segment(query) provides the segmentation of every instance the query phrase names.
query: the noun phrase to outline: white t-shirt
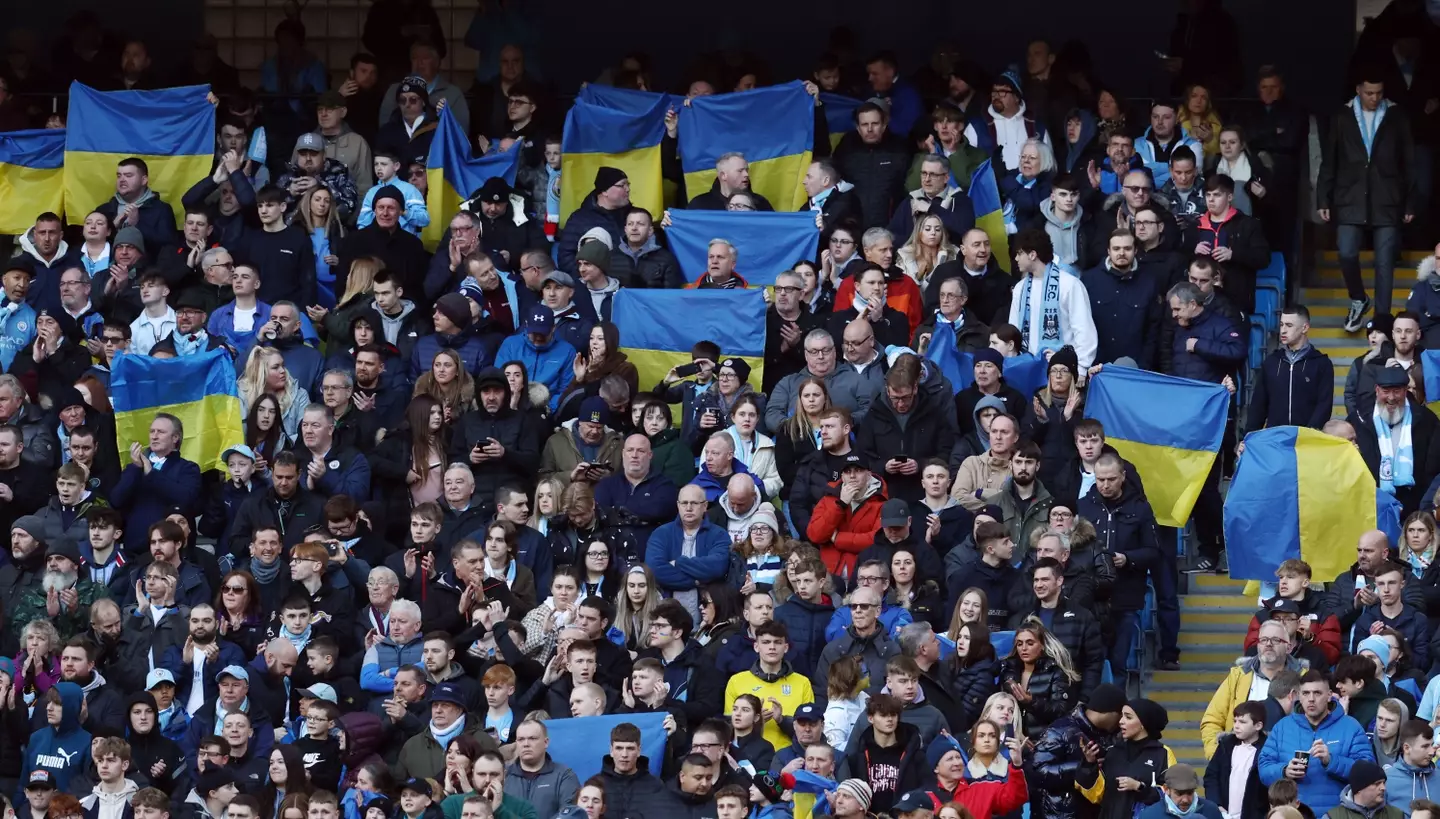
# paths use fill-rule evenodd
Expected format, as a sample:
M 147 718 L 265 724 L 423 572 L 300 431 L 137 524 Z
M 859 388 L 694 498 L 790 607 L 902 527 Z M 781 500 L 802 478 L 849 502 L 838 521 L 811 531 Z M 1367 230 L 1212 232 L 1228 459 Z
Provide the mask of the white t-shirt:
M 206 660 L 206 653 L 196 649 L 192 661 L 192 682 L 190 696 L 186 705 L 186 711 L 191 714 L 197 714 L 205 702 L 204 668 Z
M 257 308 L 241 308 L 237 306 L 234 311 L 234 331 L 241 333 L 248 333 L 252 331 Z

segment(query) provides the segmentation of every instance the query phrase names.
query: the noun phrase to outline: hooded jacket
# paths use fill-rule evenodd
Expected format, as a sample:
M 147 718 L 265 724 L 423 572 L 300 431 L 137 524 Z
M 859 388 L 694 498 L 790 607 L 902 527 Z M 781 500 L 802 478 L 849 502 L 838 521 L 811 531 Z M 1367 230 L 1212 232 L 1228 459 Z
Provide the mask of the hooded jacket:
M 787 627 L 791 649 L 786 658 L 798 672 L 812 676 L 814 671 L 827 644 L 826 630 L 836 610 L 829 596 L 823 594 L 819 602 L 811 603 L 794 594 L 788 600 L 774 610 L 773 619 Z
M 1308 750 L 1317 738 L 1329 745 L 1330 763 L 1323 766 L 1317 758 L 1312 757 L 1304 778 L 1297 782 L 1300 801 L 1312 808 L 1318 816 L 1339 804 L 1344 780 L 1348 777 L 1354 761 L 1374 759 L 1370 740 L 1358 722 L 1335 707 L 1323 717 L 1318 726 L 1313 726 L 1305 714 L 1300 712 L 1289 715 L 1272 727 L 1258 758 L 1261 781 L 1268 785 L 1284 777 L 1284 770 L 1296 750 Z
M 848 578 L 856 573 L 856 556 L 873 544 L 875 533 L 880 529 L 881 507 L 889 497 L 885 481 L 873 475 L 853 504 L 846 504 L 839 499 L 843 480 L 832 482 L 829 489 L 816 506 L 806 531 L 808 540 L 820 546 L 821 556 L 829 572 Z
M 85 812 L 86 819 L 132 819 L 134 815 L 130 802 L 140 788 L 133 779 L 125 778 L 122 782 L 121 791 L 113 793 L 108 793 L 101 790 L 102 785 L 97 782 L 91 793 L 80 800 Z
M 855 446 L 868 461 L 873 474 L 886 476 L 887 496 L 914 502 L 925 496 L 920 480 L 924 462 L 931 457 L 947 458 L 956 436 L 953 390 L 933 368 L 916 388 L 909 411 L 903 414 L 897 411 L 887 392 L 882 390 L 872 404 L 866 423 L 856 427 Z M 923 466 L 913 475 L 885 472 L 885 464 L 898 453 L 905 453 Z
M 1046 819 L 1076 819 L 1080 816 L 1094 814 L 1077 788 L 1077 780 L 1081 775 L 1089 776 L 1082 754 L 1083 741 L 1094 742 L 1103 748 L 1109 738 L 1089 722 L 1083 706 L 1077 706 L 1070 714 L 1054 721 L 1041 735 L 1026 760 L 1030 778 L 1036 795 L 1032 811 L 1039 810 Z
M 192 786 L 187 759 L 179 744 L 161 734 L 158 716 L 153 730 L 146 734 L 138 733 L 127 724 L 126 737 L 131 746 L 132 758 L 129 775 L 170 794 L 188 792 Z M 131 695 L 126 702 L 127 721 L 130 708 L 138 704 L 155 705 L 153 697 L 148 692 L 142 691 Z M 157 762 L 163 762 L 166 768 L 158 775 L 153 774 L 152 769 Z
M 80 713 L 83 694 L 80 685 L 61 681 L 54 686 L 61 696 L 61 719 L 57 726 L 46 725 L 30 735 L 23 770 L 46 769 L 54 774 L 58 791 L 67 791 L 73 777 L 86 771 L 91 764 L 91 734 L 80 727 Z M 42 705 L 37 707 L 43 715 L 46 707 Z
M 535 427 L 535 414 L 510 409 L 508 386 L 498 411 L 492 414 L 482 405 L 461 415 L 452 432 L 450 447 L 450 461 L 469 464 L 476 483 L 475 501 L 482 503 L 491 503 L 498 488 L 508 483 L 523 486 L 530 484 L 540 465 L 540 433 Z M 470 453 L 476 444 L 494 438 L 505 450 L 503 457 L 474 464 L 470 463 Z
M 1432 800 L 1440 795 L 1440 780 L 1435 777 L 1438 768 L 1434 763 L 1421 767 L 1412 766 L 1402 756 L 1386 768 L 1386 799 L 1391 808 L 1399 810 L 1407 817 L 1411 814 L 1410 806 L 1413 800 L 1421 799 Z
M 408 372 L 412 383 L 424 373 L 429 371 L 434 358 L 443 349 L 453 350 L 460 357 L 463 368 L 474 377 L 494 360 L 490 350 L 478 334 L 478 326 L 469 325 L 454 333 L 431 333 L 418 338 L 412 348 L 409 359 Z
M 1247 430 L 1290 425 L 1319 429 L 1330 419 L 1334 402 L 1334 367 L 1329 357 L 1312 344 L 1308 344 L 1293 361 L 1284 347 L 1272 351 L 1265 359 L 1259 371 L 1259 378 L 1253 389 L 1248 412 Z
M 619 247 L 625 240 L 623 227 L 628 208 L 624 207 L 611 210 L 599 206 L 596 192 L 590 192 L 575 211 L 570 214 L 555 243 L 557 249 L 556 262 L 558 269 L 565 271 L 575 271 L 575 258 L 581 237 L 596 228 L 603 229 L 611 238 L 611 247 Z

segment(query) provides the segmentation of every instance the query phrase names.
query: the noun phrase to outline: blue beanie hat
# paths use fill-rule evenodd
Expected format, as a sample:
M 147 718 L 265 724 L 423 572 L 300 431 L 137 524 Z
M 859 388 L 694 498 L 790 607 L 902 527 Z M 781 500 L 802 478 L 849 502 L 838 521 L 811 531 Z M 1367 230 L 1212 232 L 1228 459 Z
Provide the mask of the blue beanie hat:
M 1362 640 L 1358 645 L 1356 649 L 1356 655 L 1368 649 L 1374 653 L 1381 661 L 1383 665 L 1387 667 L 1390 665 L 1391 651 L 1389 644 L 1381 637 L 1375 635 L 1371 635 Z

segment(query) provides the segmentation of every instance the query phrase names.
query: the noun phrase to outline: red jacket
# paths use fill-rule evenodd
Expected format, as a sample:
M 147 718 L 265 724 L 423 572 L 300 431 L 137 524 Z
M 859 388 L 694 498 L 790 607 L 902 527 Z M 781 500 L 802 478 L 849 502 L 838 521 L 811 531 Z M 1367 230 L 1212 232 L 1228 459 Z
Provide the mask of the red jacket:
M 830 573 L 848 579 L 854 574 L 856 558 L 861 552 L 873 545 L 876 532 L 881 528 L 881 508 L 889 496 L 883 479 L 876 478 L 880 486 L 852 511 L 839 497 L 839 481 L 831 482 L 829 491 L 824 495 L 816 506 L 806 532 L 809 541 L 820 547 L 822 559 Z
M 1023 770 L 1012 765 L 1008 769 L 1008 774 L 1005 780 L 986 779 L 973 782 L 961 780 L 953 792 L 945 790 L 938 781 L 929 788 L 932 798 L 943 804 L 952 801 L 959 803 L 967 808 L 975 819 L 991 819 L 1020 809 L 1028 800 L 1028 792 Z
M 1332 666 L 1337 663 L 1341 654 L 1342 640 L 1342 632 L 1338 618 L 1334 614 L 1320 613 L 1311 622 L 1311 642 L 1322 651 L 1328 663 Z M 1256 646 L 1261 622 L 1258 614 L 1251 619 L 1243 649 L 1247 654 Z
M 893 280 L 887 276 L 886 305 L 906 315 L 909 328 L 909 334 L 912 339 L 923 319 L 923 297 L 919 287 L 908 275 L 902 274 Z M 855 276 L 848 276 L 842 280 L 836 292 L 833 309 L 838 312 L 848 309 L 853 306 L 855 290 Z

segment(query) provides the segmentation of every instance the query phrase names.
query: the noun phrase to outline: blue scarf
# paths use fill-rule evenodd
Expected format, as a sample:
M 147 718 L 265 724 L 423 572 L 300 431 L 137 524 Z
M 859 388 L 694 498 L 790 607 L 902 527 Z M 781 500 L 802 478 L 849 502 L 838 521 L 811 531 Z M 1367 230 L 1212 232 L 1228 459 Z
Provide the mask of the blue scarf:
M 1380 453 L 1379 477 L 1382 489 L 1394 495 L 1396 487 L 1414 486 L 1414 457 L 1411 433 L 1412 427 L 1412 410 L 1407 400 L 1398 440 L 1392 438 L 1392 430 L 1382 413 L 1381 406 L 1377 403 L 1374 411 L 1373 422 L 1376 430 Z
M 303 654 L 312 637 L 313 628 L 313 624 L 307 624 L 305 631 L 299 635 L 294 635 L 285 628 L 279 629 L 279 634 L 293 644 L 298 654 Z
M 196 333 L 188 335 L 172 332 L 171 338 L 176 350 L 178 357 L 184 357 L 205 351 L 208 347 L 208 335 L 203 329 Z
M 1358 95 L 1352 99 L 1351 106 L 1356 117 L 1358 127 L 1368 158 L 1371 156 L 1375 137 L 1389 107 L 1389 101 L 1382 99 L 1373 115 L 1373 127 L 1367 131 L 1363 108 L 1362 108 Z
M 1060 268 L 1052 262 L 1045 270 L 1042 296 L 1042 319 L 1041 336 L 1035 349 L 1031 349 L 1031 290 L 1034 277 L 1027 274 L 1024 279 L 1021 303 L 1020 327 L 1024 351 L 1042 357 L 1046 350 L 1058 351 L 1062 346 L 1060 327 Z
M 447 730 L 438 729 L 432 719 L 429 725 L 429 732 L 439 745 L 443 749 L 448 747 L 450 741 L 457 737 L 465 730 L 466 718 L 463 713 L 460 718 Z

